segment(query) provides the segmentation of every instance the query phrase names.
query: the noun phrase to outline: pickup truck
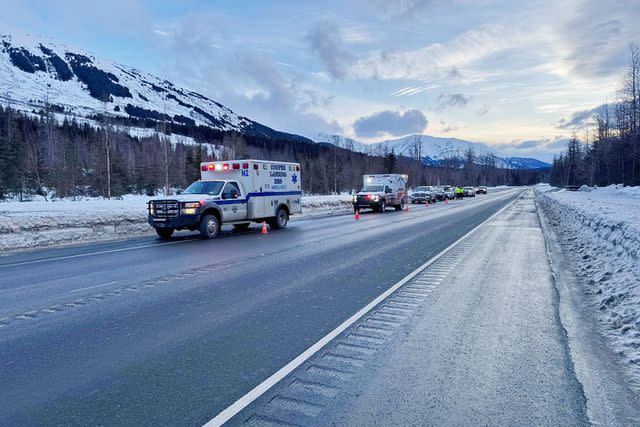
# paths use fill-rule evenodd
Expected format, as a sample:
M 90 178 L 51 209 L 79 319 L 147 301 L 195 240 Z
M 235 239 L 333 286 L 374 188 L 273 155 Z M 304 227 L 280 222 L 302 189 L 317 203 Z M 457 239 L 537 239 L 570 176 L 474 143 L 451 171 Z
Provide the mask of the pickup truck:
M 420 203 L 432 203 L 436 202 L 437 198 L 435 188 L 430 186 L 417 186 L 413 191 L 410 196 L 411 204 Z

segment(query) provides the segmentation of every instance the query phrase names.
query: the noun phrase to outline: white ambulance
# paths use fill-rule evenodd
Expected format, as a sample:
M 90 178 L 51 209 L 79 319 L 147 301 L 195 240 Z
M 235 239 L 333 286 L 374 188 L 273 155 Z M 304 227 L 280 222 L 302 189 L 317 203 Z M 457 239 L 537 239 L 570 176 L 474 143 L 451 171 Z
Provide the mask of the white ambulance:
M 272 229 L 280 229 L 285 227 L 291 214 L 301 214 L 301 172 L 299 163 L 294 163 L 259 160 L 229 160 L 225 161 L 206 162 L 201 164 L 201 180 L 195 182 L 178 195 L 153 199 L 148 202 L 148 221 L 160 237 L 166 239 L 170 238 L 174 231 L 186 229 L 193 231 L 198 230 L 205 238 L 212 238 L 217 235 L 222 224 L 230 224 L 239 230 L 247 229 L 251 223 L 266 221 Z
M 369 174 L 363 176 L 363 186 L 362 190 L 353 196 L 353 207 L 356 212 L 362 209 L 369 208 L 384 213 L 388 206 L 392 206 L 397 210 L 403 210 L 407 201 L 407 189 L 408 175 L 402 174 Z

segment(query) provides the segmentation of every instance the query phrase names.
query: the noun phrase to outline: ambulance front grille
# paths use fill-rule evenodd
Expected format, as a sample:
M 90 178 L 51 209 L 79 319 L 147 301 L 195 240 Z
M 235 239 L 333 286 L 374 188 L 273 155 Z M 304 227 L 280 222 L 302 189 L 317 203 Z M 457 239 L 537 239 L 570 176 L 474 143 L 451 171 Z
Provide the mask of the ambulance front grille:
M 154 217 L 162 218 L 175 217 L 179 217 L 180 209 L 179 202 L 175 201 L 154 201 Z

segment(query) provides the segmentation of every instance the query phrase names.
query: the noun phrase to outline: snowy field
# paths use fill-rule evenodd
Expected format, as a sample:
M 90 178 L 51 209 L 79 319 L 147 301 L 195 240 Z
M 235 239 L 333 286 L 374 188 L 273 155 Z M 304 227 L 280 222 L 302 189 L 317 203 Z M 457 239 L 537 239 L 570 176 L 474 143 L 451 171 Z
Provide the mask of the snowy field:
M 606 328 L 605 332 L 612 340 L 615 351 L 623 357 L 635 378 L 640 381 L 640 187 L 630 187 L 612 186 L 601 188 L 582 187 L 580 191 L 575 192 L 560 190 L 547 186 L 537 186 L 538 201 L 548 214 L 553 224 L 557 227 L 586 293 L 594 298 L 594 304 L 599 310 L 599 315 Z
M 115 199 L 109 200 L 94 198 L 79 201 L 65 200 L 48 201 L 38 200 L 21 203 L 17 201 L 0 202 L 0 254 L 26 249 L 62 245 L 83 242 L 103 241 L 155 234 L 152 228 L 147 224 L 146 203 L 150 198 L 146 196 L 128 195 L 119 200 Z M 351 195 L 333 195 L 331 196 L 302 196 L 303 216 L 335 214 L 351 211 Z

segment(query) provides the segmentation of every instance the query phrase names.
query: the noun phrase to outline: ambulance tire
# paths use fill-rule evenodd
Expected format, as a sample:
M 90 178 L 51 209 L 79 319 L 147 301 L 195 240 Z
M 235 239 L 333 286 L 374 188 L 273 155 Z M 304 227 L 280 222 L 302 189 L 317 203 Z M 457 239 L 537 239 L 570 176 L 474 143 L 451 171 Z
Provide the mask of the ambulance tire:
M 202 237 L 209 239 L 215 238 L 220 230 L 220 224 L 218 218 L 214 215 L 210 214 L 206 214 L 201 218 L 199 230 Z
M 402 200 L 400 204 L 395 206 L 395 209 L 398 211 L 400 211 L 404 209 L 404 200 Z
M 165 240 L 169 240 L 173 234 L 175 230 L 172 228 L 155 228 L 156 232 L 161 239 Z
M 380 213 L 384 213 L 386 210 L 386 202 L 383 200 L 381 200 L 379 205 L 378 209 Z
M 284 229 L 288 223 L 289 217 L 289 213 L 283 208 L 281 207 L 276 210 L 276 216 L 269 221 L 269 226 L 273 229 Z

